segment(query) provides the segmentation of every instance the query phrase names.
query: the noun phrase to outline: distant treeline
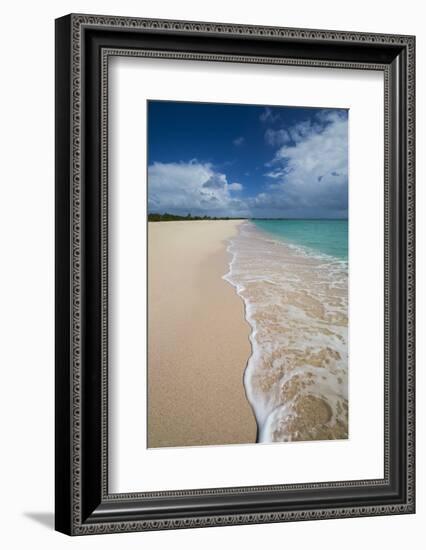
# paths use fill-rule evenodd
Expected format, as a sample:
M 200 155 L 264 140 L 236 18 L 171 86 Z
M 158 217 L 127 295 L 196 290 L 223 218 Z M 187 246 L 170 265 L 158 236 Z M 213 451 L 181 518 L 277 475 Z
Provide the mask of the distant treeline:
M 222 220 L 241 219 L 243 218 L 220 217 L 213 217 L 205 215 L 203 216 L 193 216 L 189 213 L 185 216 L 176 215 L 165 212 L 164 214 L 154 213 L 148 213 L 148 221 L 154 222 L 163 221 L 182 221 L 205 220 Z

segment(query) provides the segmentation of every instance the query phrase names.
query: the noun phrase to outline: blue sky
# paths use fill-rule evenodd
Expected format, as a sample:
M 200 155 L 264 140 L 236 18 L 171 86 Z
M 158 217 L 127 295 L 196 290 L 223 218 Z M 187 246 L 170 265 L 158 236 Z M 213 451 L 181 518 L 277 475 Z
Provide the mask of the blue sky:
M 289 218 L 347 218 L 348 203 L 348 111 L 343 109 L 333 109 L 161 101 L 148 101 L 148 208 L 149 212 L 219 216 Z

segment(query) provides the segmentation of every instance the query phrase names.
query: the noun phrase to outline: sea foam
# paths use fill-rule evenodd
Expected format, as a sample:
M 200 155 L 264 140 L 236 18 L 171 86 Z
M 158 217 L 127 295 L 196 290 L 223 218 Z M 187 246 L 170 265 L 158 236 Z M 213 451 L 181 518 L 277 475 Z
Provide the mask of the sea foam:
M 251 328 L 250 339 L 252 350 L 244 375 L 244 384 L 247 398 L 252 407 L 258 426 L 258 442 L 292 441 L 348 438 L 348 273 L 347 262 L 296 245 L 272 238 L 270 234 L 260 230 L 252 222 L 246 222 L 240 226 L 239 234 L 228 242 L 228 251 L 232 254 L 228 272 L 224 277 L 235 289 L 244 302 L 246 319 Z

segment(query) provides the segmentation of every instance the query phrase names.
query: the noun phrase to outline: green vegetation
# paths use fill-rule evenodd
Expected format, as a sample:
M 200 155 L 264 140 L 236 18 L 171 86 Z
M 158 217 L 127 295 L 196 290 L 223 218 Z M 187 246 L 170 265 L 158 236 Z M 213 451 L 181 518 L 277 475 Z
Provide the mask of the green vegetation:
M 167 221 L 183 221 L 206 220 L 220 220 L 243 219 L 241 218 L 219 217 L 211 217 L 206 215 L 202 216 L 193 216 L 189 213 L 185 216 L 181 216 L 165 212 L 164 214 L 154 213 L 148 213 L 148 221 L 152 222 Z

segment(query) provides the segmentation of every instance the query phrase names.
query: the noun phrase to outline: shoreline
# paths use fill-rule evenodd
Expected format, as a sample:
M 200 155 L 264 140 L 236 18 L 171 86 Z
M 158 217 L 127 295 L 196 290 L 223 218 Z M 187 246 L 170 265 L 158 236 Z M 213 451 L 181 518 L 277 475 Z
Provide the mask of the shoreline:
M 242 220 L 148 222 L 148 228 L 148 305 L 148 448 L 256 443 L 257 424 L 246 394 L 244 375 L 252 350 L 250 339 L 251 327 L 245 316 L 245 304 L 230 281 L 225 278 L 229 271 L 231 261 L 228 240 L 235 235 Z
M 320 258 L 315 250 L 309 253 L 303 248 L 281 241 L 262 229 L 248 225 L 243 227 L 234 242 L 233 260 L 227 278 L 245 303 L 245 317 L 251 328 L 250 337 L 252 352 L 246 367 L 244 380 L 247 396 L 257 421 L 259 442 L 347 439 L 348 435 L 347 400 L 347 269 L 347 262 L 321 254 Z

